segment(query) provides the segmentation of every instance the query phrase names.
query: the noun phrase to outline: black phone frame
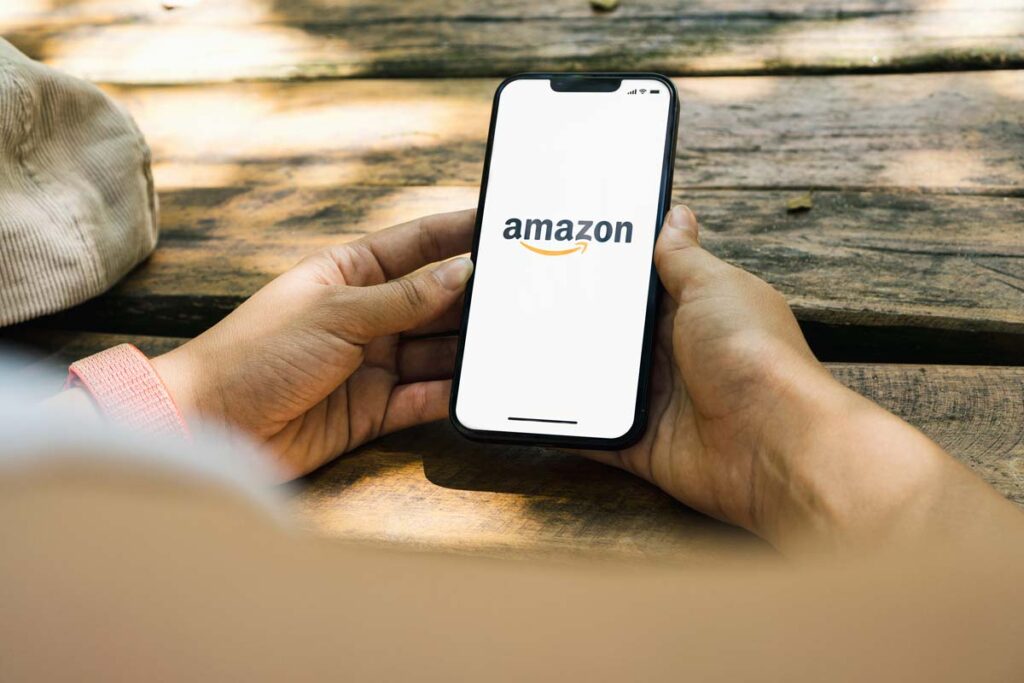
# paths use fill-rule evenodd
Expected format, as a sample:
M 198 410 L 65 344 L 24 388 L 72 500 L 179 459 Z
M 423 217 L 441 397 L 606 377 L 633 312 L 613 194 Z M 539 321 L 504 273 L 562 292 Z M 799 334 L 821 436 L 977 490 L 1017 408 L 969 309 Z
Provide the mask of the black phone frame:
M 647 427 L 649 407 L 649 396 L 656 320 L 662 289 L 654 264 L 652 252 L 646 316 L 633 424 L 622 436 L 609 438 L 471 429 L 457 419 L 456 406 L 475 274 L 466 285 L 462 315 L 463 324 L 459 334 L 449 405 L 449 418 L 456 430 L 467 439 L 487 443 L 615 450 L 626 448 L 641 439 Z M 613 79 L 620 81 L 631 79 L 657 80 L 667 88 L 670 98 L 659 200 L 658 216 L 665 217 L 671 196 L 678 129 L 678 94 L 672 81 L 664 75 L 644 72 L 584 72 L 580 73 L 530 72 L 510 76 L 499 84 L 494 95 L 471 253 L 472 261 L 476 264 L 500 97 L 506 85 L 518 80 L 550 80 L 554 90 L 561 92 L 585 91 L 614 92 L 618 87 L 608 90 L 606 84 Z M 655 227 L 655 241 L 661 229 L 660 220 Z

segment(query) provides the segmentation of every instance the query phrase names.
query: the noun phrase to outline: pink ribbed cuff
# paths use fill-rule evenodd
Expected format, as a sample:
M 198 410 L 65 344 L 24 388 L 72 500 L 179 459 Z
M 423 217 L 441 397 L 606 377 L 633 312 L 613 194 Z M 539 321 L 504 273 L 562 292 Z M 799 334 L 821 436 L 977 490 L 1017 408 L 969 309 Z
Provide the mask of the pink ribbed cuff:
M 121 344 L 73 363 L 70 367 L 66 387 L 82 386 L 92 397 L 103 414 L 115 422 L 144 432 L 189 438 L 188 427 L 180 411 L 155 370 L 141 351 L 131 344 Z

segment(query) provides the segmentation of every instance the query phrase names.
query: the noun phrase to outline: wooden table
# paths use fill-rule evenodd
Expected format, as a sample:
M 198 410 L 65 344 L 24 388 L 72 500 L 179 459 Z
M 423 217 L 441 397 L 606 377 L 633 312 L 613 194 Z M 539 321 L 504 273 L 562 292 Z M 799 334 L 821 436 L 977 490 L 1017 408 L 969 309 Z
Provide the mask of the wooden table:
M 42 346 L 61 363 L 126 339 L 155 354 L 202 331 L 307 252 L 422 214 L 475 205 L 492 91 L 501 76 L 523 70 L 657 70 L 678 78 L 682 107 L 674 199 L 689 203 L 703 219 L 708 249 L 770 281 L 789 298 L 816 353 L 841 380 L 923 429 L 1018 504 L 1024 505 L 1024 73 L 1024 6 L 1020 0 L 747 0 L 624 0 L 615 12 L 595 12 L 586 1 L 212 0 L 161 4 L 142 0 L 93 0 L 73 3 L 17 2 L 0 7 L 0 33 L 31 56 L 97 82 L 133 114 L 150 142 L 162 208 L 162 238 L 157 252 L 111 292 L 65 313 L 10 330 L 5 336 Z M 340 459 L 299 483 L 294 502 L 311 528 L 331 536 L 481 553 L 596 552 L 695 563 L 766 548 L 749 535 L 709 520 L 623 473 L 542 449 L 476 446 L 438 423 L 393 436 Z M 787 214 L 787 198 L 812 191 L 812 210 Z

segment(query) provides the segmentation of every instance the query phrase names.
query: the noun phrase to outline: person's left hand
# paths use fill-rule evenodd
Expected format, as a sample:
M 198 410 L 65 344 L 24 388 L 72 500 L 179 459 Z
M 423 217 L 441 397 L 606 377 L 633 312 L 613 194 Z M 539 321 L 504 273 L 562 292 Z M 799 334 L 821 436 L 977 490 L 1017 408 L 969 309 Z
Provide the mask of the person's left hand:
M 306 474 L 338 455 L 383 434 L 446 416 L 456 344 L 455 338 L 401 338 L 400 333 L 416 330 L 426 332 L 455 328 L 459 311 L 456 305 L 473 270 L 468 256 L 418 271 L 421 267 L 470 250 L 475 214 L 474 210 L 425 217 L 312 255 L 262 289 L 209 331 L 152 362 L 183 412 L 243 430 L 265 444 L 277 455 L 283 476 L 291 478 Z

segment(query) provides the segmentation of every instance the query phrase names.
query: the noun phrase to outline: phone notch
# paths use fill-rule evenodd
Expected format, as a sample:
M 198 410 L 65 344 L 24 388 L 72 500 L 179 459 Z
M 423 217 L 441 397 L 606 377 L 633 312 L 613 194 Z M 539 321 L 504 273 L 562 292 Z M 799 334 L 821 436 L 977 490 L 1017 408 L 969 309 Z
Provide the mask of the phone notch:
M 551 89 L 557 92 L 600 92 L 604 93 L 617 91 L 621 85 L 623 78 L 612 76 L 584 75 L 569 75 L 551 78 L 549 82 Z

